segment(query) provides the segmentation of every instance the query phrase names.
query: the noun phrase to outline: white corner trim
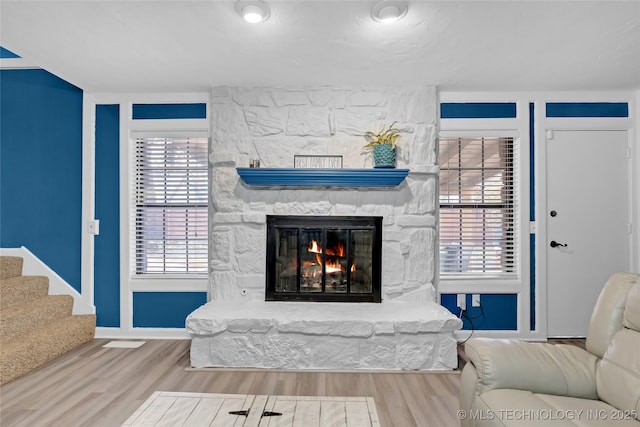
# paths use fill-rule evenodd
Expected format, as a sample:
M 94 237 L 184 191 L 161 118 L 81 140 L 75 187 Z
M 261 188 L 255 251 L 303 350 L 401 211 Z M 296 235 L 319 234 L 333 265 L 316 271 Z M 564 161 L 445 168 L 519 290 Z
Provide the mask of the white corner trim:
M 0 70 L 14 70 L 35 69 L 41 69 L 41 67 L 32 63 L 28 61 L 23 58 L 2 58 L 0 61 Z
M 81 291 L 87 302 L 94 306 L 94 276 L 95 236 L 88 231 L 88 222 L 95 219 L 95 114 L 96 104 L 94 103 L 93 94 L 85 93 L 83 97 L 83 107 L 82 150 L 82 188 L 81 241 Z

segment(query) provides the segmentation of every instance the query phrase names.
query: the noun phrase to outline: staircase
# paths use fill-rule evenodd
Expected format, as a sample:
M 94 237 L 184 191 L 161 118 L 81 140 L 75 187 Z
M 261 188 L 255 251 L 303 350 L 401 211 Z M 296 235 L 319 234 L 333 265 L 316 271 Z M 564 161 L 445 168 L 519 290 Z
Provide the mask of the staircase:
M 23 258 L 12 256 L 0 256 L 0 384 L 4 384 L 13 380 L 94 338 L 96 318 L 94 314 L 72 315 L 74 297 L 67 295 L 49 295 L 49 278 L 44 276 L 22 276 Z

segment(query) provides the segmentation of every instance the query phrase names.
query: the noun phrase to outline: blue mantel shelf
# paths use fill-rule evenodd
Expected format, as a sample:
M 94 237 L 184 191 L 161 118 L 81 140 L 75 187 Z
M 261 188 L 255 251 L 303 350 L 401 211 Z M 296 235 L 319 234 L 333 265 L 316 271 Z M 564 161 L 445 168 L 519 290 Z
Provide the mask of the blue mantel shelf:
M 409 173 L 408 169 L 385 168 L 375 169 L 340 169 L 318 168 L 236 168 L 241 178 L 247 185 L 264 187 L 281 186 L 306 187 L 393 187 L 399 185 Z

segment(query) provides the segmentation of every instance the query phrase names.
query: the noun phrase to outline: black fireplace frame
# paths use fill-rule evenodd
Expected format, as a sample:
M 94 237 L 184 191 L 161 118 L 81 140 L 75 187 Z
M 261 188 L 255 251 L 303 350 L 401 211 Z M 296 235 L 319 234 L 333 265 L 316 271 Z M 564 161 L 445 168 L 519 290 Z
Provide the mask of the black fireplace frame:
M 267 232 L 266 241 L 267 246 L 266 267 L 266 301 L 298 301 L 321 302 L 358 302 L 381 303 L 381 272 L 382 250 L 382 217 L 356 216 L 284 216 L 266 215 Z M 276 227 L 283 228 L 314 229 L 333 230 L 346 228 L 354 230 L 363 229 L 372 230 L 372 293 L 351 293 L 348 285 L 346 293 L 307 292 L 300 291 L 300 282 L 298 273 L 297 292 L 276 292 L 276 256 L 275 252 L 276 242 Z

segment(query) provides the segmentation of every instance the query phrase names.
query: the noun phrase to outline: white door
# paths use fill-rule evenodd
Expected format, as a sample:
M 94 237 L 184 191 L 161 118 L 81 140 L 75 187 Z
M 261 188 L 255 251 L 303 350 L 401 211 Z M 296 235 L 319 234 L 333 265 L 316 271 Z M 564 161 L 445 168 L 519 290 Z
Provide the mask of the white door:
M 548 337 L 586 337 L 589 320 L 599 292 L 609 276 L 615 272 L 629 270 L 629 187 L 627 150 L 628 136 L 626 131 L 563 131 L 548 132 L 546 141 L 547 199 L 545 218 L 547 227 L 547 241 L 538 243 L 546 245 L 547 261 L 547 290 Z

